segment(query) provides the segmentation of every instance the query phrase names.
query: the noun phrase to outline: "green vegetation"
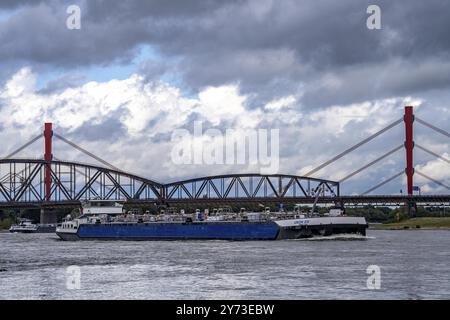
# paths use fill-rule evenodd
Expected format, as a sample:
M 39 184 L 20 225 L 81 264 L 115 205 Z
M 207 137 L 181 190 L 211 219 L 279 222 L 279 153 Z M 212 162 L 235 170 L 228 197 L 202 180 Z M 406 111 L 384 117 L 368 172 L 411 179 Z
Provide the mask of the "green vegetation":
M 394 223 L 404 221 L 409 218 L 406 214 L 405 208 L 403 207 L 394 208 L 384 207 L 366 207 L 362 208 L 346 208 L 346 214 L 350 216 L 361 216 L 365 217 L 368 222 Z M 415 213 L 414 218 L 429 217 L 443 218 L 446 217 L 450 218 L 450 208 L 436 207 L 420 207 L 420 205 Z
M 8 217 L 9 218 L 5 218 L 1 220 L 0 221 L 0 230 L 5 229 L 9 229 L 10 227 L 14 222 L 14 220 L 13 219 Z
M 375 225 L 371 225 L 371 228 L 376 229 L 398 229 L 431 228 L 450 228 L 450 217 L 422 217 L 418 218 L 413 218 L 398 222 L 379 224 Z
M 9 229 L 10 226 L 16 222 L 16 215 L 14 211 L 15 210 L 0 210 L 0 230 L 5 229 Z

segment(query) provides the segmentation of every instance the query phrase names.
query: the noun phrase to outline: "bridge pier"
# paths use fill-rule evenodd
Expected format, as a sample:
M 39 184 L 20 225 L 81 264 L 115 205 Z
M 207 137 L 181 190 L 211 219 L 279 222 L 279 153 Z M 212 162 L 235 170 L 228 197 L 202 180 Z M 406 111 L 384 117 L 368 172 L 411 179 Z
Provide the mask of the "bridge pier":
M 40 224 L 55 224 L 57 223 L 56 212 L 52 210 L 41 208 L 40 215 Z
M 412 218 L 416 216 L 417 210 L 417 205 L 415 201 L 411 200 L 407 200 L 405 204 L 405 212 L 408 217 L 408 218 Z
M 345 206 L 344 202 L 341 198 L 341 200 L 337 201 L 334 202 L 334 206 L 337 208 L 341 208 L 339 209 L 344 210 Z

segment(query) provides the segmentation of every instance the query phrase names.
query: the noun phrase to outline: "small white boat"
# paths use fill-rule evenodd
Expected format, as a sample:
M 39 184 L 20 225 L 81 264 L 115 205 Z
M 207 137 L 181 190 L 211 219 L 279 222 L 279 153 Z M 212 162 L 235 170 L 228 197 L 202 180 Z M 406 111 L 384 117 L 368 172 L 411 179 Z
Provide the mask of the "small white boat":
M 13 232 L 28 233 L 32 233 L 37 232 L 38 228 L 37 224 L 34 224 L 31 220 L 27 219 L 21 219 L 19 223 L 11 226 L 9 230 L 10 232 L 15 233 Z
M 31 221 L 33 220 L 27 219 L 21 219 L 19 223 L 11 226 L 9 230 L 12 233 L 54 233 L 56 229 L 56 225 L 54 224 L 36 224 Z

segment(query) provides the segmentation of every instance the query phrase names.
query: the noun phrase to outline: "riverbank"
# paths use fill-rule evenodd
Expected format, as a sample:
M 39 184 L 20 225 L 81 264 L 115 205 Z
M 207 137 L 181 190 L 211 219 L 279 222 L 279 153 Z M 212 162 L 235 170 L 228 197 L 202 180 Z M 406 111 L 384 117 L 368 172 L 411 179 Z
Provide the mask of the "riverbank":
M 414 229 L 450 229 L 450 217 L 421 217 L 419 218 L 414 218 L 398 222 L 392 223 L 374 224 L 370 224 L 371 229 L 395 230 Z
M 0 219 L 0 233 L 3 230 L 9 230 L 10 227 L 13 223 L 12 219 L 7 218 L 5 219 Z

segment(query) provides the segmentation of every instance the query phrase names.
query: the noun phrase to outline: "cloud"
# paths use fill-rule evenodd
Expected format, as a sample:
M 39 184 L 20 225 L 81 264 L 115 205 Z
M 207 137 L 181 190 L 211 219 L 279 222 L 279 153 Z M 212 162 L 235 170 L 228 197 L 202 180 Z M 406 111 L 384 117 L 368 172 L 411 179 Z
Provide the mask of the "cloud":
M 162 82 L 147 82 L 144 76 L 135 73 L 125 80 L 114 80 L 103 82 L 91 82 L 57 91 L 46 92 L 35 88 L 35 75 L 29 67 L 19 70 L 0 90 L 0 103 L 3 117 L 10 119 L 3 128 L 2 135 L 13 135 L 21 131 L 23 143 L 38 133 L 44 121 L 52 121 L 57 132 L 76 141 L 90 150 L 101 150 L 101 156 L 129 170 L 148 176 L 149 168 L 155 167 L 156 176 L 166 177 L 176 174 L 181 174 L 182 170 L 162 170 L 166 163 L 170 163 L 171 134 L 176 129 L 187 127 L 192 130 L 192 119 L 198 118 L 211 126 L 242 129 L 251 128 L 259 124 L 260 110 L 246 110 L 245 105 L 246 97 L 240 94 L 237 86 L 209 87 L 200 92 L 197 99 L 184 97 L 178 88 Z M 63 148 L 58 158 L 75 157 Z M 40 154 L 39 148 L 35 148 L 33 158 Z M 9 146 L 11 150 L 17 146 L 13 144 Z M 196 170 L 201 171 L 200 165 Z
M 401 96 L 418 95 L 431 90 L 435 90 L 446 91 L 450 84 L 450 63 L 446 60 L 429 59 L 424 61 L 405 61 L 396 59 L 387 61 L 382 64 L 369 64 L 363 67 L 346 67 L 336 68 L 332 71 L 328 71 L 312 76 L 310 80 L 305 86 L 303 90 L 304 94 L 302 98 L 302 103 L 312 109 L 317 108 L 323 108 L 335 104 L 349 104 L 366 100 L 379 99 Z
M 291 95 L 276 99 L 257 108 L 248 108 L 248 97 L 240 92 L 238 85 L 227 85 L 216 87 L 207 87 L 199 93 L 197 98 L 184 96 L 178 88 L 160 81 L 148 82 L 144 76 L 136 73 L 125 79 L 100 82 L 91 82 L 56 91 L 44 92 L 35 88 L 35 75 L 30 68 L 22 68 L 0 89 L 0 102 L 3 118 L 10 120 L 4 123 L 0 136 L 5 141 L 17 141 L 7 145 L 5 152 L 10 151 L 27 141 L 41 130 L 44 121 L 54 122 L 55 131 L 121 168 L 154 179 L 164 181 L 190 177 L 229 173 L 258 171 L 258 165 L 177 165 L 171 161 L 170 155 L 175 142 L 170 139 L 174 130 L 182 128 L 193 131 L 193 121 L 202 120 L 204 133 L 210 128 L 215 128 L 224 134 L 228 128 L 241 135 L 248 129 L 280 129 L 280 173 L 300 174 L 314 167 L 385 126 L 402 115 L 402 105 L 413 103 L 419 107 L 421 100 L 415 101 L 408 97 L 369 101 L 359 104 L 333 106 L 329 109 L 312 112 L 303 112 L 297 108 L 297 98 Z M 402 143 L 403 127 L 399 127 L 352 154 L 319 172 L 317 176 L 338 180 L 387 150 Z M 371 184 L 376 185 L 377 180 L 399 171 L 404 165 L 401 151 L 387 161 L 359 175 L 345 183 L 344 187 L 350 192 L 360 192 Z M 88 162 L 94 161 L 66 147 L 56 140 L 54 153 L 57 158 Z M 35 145 L 21 156 L 37 157 L 42 153 L 40 145 Z M 201 140 L 213 144 L 219 141 L 206 134 Z M 432 148 L 438 151 L 445 150 L 446 144 L 439 144 Z M 400 187 L 391 186 L 396 190 Z
M 445 184 L 446 185 L 449 186 L 448 182 L 450 179 L 450 175 L 449 164 L 439 159 L 428 160 L 424 165 L 418 165 L 415 167 L 416 173 L 414 177 L 415 183 L 422 186 L 422 191 L 431 193 L 448 192 L 448 189 L 440 185 L 433 182 L 419 174 L 419 172 L 430 178 Z M 446 159 L 450 159 L 450 155 L 446 152 L 445 152 L 440 155 Z
M 18 7 L 26 5 L 38 4 L 44 0 L 4 0 L 0 2 L 0 9 L 5 9 L 10 10 L 15 8 Z
M 198 91 L 205 87 L 239 83 L 241 91 L 249 96 L 249 105 L 265 103 L 289 94 L 303 95 L 302 103 L 307 109 L 323 108 L 331 104 L 345 104 L 406 95 L 448 86 L 450 42 L 447 32 L 450 27 L 448 16 L 450 3 L 435 0 L 425 2 L 417 0 L 399 4 L 388 1 L 377 1 L 382 13 L 382 30 L 366 29 L 367 7 L 371 2 L 346 0 L 335 4 L 327 1 L 257 0 L 221 2 L 217 1 L 185 1 L 181 4 L 169 4 L 165 1 L 111 1 L 79 1 L 82 11 L 82 29 L 75 31 L 65 28 L 67 1 L 25 2 L 5 21 L 0 22 L 0 58 L 3 63 L 15 63 L 19 61 L 68 69 L 83 66 L 119 64 L 129 64 L 143 45 L 152 46 L 164 59 L 178 59 L 176 70 L 171 70 L 170 66 L 158 67 L 154 63 L 147 67 L 150 77 L 168 71 L 175 72 L 191 90 Z
M 55 79 L 53 79 L 47 82 L 44 88 L 42 88 L 39 92 L 44 94 L 48 94 L 64 90 L 68 88 L 79 86 L 87 81 L 87 79 L 84 75 L 74 73 L 74 74 L 69 73 L 61 76 Z

